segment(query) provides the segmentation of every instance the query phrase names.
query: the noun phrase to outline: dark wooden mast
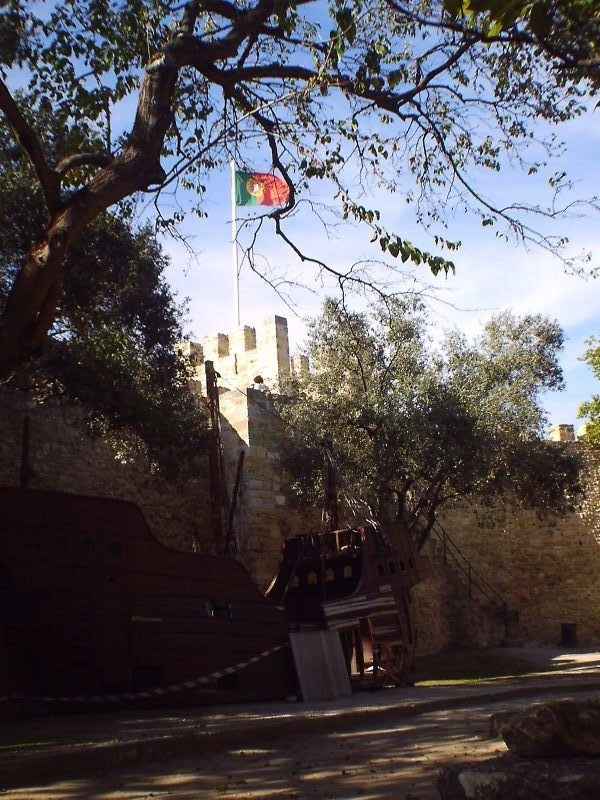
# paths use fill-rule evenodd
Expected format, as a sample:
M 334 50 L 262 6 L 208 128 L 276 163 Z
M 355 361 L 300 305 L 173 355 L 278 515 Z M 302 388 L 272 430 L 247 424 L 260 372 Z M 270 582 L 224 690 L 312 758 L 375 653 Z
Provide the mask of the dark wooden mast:
M 22 489 L 28 488 L 30 481 L 33 476 L 33 472 L 30 465 L 30 417 L 26 415 L 23 421 L 22 435 L 21 452 L 20 475 L 19 484 Z
M 323 440 L 323 454 L 325 465 L 325 491 L 323 515 L 324 530 L 328 532 L 334 531 L 339 528 L 338 497 L 337 484 L 337 475 L 335 465 L 333 459 L 332 444 L 331 439 L 328 438 Z
M 228 502 L 220 417 L 219 392 L 217 382 L 218 374 L 215 370 L 213 362 L 209 360 L 205 362 L 206 388 L 207 400 L 210 422 L 209 457 L 209 485 L 211 508 L 211 520 L 216 554 L 223 554 L 226 549 L 226 545 L 224 533 L 224 522 L 228 513 Z

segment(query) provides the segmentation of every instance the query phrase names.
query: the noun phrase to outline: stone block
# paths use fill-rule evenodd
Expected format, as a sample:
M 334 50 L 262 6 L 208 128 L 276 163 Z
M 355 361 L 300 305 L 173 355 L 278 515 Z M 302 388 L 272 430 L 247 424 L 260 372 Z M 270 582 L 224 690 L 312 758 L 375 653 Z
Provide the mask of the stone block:
M 437 786 L 441 800 L 594 800 L 600 796 L 600 762 L 596 759 L 558 759 L 550 761 L 532 761 L 516 759 L 510 756 L 503 756 L 480 763 L 457 765 L 443 769 L 438 779 Z
M 600 756 L 600 700 L 589 700 L 577 702 L 568 700 L 537 704 L 523 711 L 518 712 L 497 721 L 497 728 L 509 749 L 517 755 L 528 758 L 566 756 L 572 755 L 591 756 Z
M 291 366 L 292 372 L 296 375 L 301 376 L 309 374 L 309 358 L 305 355 L 294 355 L 291 360 Z

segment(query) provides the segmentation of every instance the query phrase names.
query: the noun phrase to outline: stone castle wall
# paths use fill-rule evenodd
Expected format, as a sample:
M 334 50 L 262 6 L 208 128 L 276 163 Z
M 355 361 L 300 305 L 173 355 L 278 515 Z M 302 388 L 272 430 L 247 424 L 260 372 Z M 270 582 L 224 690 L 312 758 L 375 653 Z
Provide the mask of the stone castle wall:
M 444 511 L 441 522 L 466 559 L 471 562 L 475 578 L 470 600 L 467 577 L 454 566 L 450 556 L 444 564 L 441 542 L 433 536 L 425 547 L 423 555 L 423 580 L 413 591 L 420 654 L 428 654 L 457 645 L 486 646 L 497 645 L 506 641 L 560 644 L 563 624 L 576 624 L 578 641 L 582 646 L 600 644 L 600 451 L 578 441 L 573 447 L 577 447 L 583 459 L 582 477 L 585 493 L 576 511 L 565 515 L 521 510 L 508 499 L 493 506 L 483 506 L 475 502 L 464 502 Z M 477 575 L 482 576 L 504 599 L 509 609 L 518 612 L 518 621 L 511 620 L 507 632 L 498 597 L 494 603 L 476 588 Z
M 206 481 L 195 481 L 175 486 L 153 474 L 148 464 L 142 459 L 125 463 L 105 441 L 88 435 L 83 423 L 82 412 L 77 407 L 54 404 L 41 406 L 28 402 L 22 393 L 4 392 L 0 394 L 0 486 L 19 486 L 23 424 L 26 414 L 30 420 L 30 451 L 29 462 L 32 472 L 29 488 L 56 490 L 79 494 L 125 499 L 137 503 L 141 508 L 155 536 L 166 545 L 185 551 L 211 551 L 213 546 L 208 503 L 208 487 Z
M 508 605 L 519 612 L 519 623 L 511 635 L 520 640 L 555 644 L 560 641 L 562 624 L 576 623 L 579 642 L 584 645 L 600 643 L 600 451 L 581 442 L 573 445 L 579 449 L 583 458 L 583 479 L 585 495 L 577 511 L 564 515 L 518 510 L 508 502 L 491 507 L 483 507 L 475 503 L 461 505 L 445 512 L 442 523 L 474 568 L 505 596 Z
M 509 631 L 513 639 L 557 643 L 564 623 L 576 623 L 581 643 L 600 643 L 600 452 L 577 442 L 584 454 L 586 495 L 578 511 L 563 517 L 516 511 L 508 501 L 492 508 L 467 503 L 445 511 L 442 522 L 474 568 L 504 595 L 509 606 L 519 612 L 521 622 Z M 217 371 L 228 490 L 232 492 L 240 453 L 244 451 L 244 465 L 234 526 L 239 541 L 240 557 L 263 589 L 276 571 L 284 539 L 292 534 L 318 528 L 318 510 L 309 510 L 303 515 L 286 506 L 285 477 L 279 468 L 280 424 L 268 396 L 293 369 L 307 369 L 306 360 L 290 360 L 287 324 L 284 318 L 272 316 L 254 329 L 246 326 L 235 331 L 180 345 L 183 353 L 193 356 L 196 366 L 196 390 L 205 395 L 205 360 L 212 360 Z M 6 393 L 0 396 L 0 485 L 18 484 L 22 422 L 26 411 L 31 417 L 32 464 L 35 474 L 30 486 L 133 500 L 141 506 L 156 536 L 167 544 L 185 550 L 212 551 L 208 488 L 205 481 L 177 488 L 162 481 L 143 463 L 121 463 L 107 444 L 89 438 L 82 425 L 79 410 L 59 406 L 25 407 L 22 397 Z M 504 636 L 504 624 L 486 600 L 476 594 L 469 600 L 465 581 L 451 565 L 442 564 L 439 551 L 433 541 L 425 548 L 423 581 L 412 591 L 419 653 L 433 653 L 458 644 L 483 646 L 500 642 Z

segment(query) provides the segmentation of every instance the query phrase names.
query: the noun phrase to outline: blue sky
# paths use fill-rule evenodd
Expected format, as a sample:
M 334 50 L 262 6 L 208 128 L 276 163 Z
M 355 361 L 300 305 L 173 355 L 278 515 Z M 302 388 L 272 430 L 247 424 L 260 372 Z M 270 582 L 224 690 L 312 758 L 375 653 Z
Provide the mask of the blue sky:
M 600 333 L 600 280 L 587 280 L 566 274 L 560 262 L 539 249 L 508 244 L 494 237 L 494 229 L 482 228 L 479 219 L 448 211 L 448 238 L 463 241 L 462 249 L 452 257 L 456 265 L 456 276 L 434 278 L 425 266 L 405 272 L 407 285 L 420 281 L 429 288 L 433 318 L 438 331 L 456 326 L 474 336 L 491 315 L 507 308 L 519 313 L 538 312 L 557 319 L 565 331 L 566 343 L 562 359 L 566 382 L 566 391 L 544 397 L 550 423 L 578 423 L 576 417 L 578 404 L 598 390 L 597 381 L 580 359 L 588 337 Z M 167 278 L 180 297 L 190 297 L 188 331 L 196 338 L 219 331 L 226 332 L 234 325 L 230 229 L 230 178 L 228 169 L 209 176 L 205 198 L 206 221 L 189 214 L 182 225 L 193 253 L 171 238 L 163 238 L 164 248 L 172 259 Z M 306 284 L 308 288 L 295 290 L 290 294 L 294 307 L 291 311 L 266 283 L 246 268 L 241 275 L 242 322 L 249 325 L 272 313 L 288 317 L 292 350 L 301 348 L 305 330 L 303 319 L 318 312 L 323 297 L 333 289 L 331 283 L 318 281 L 310 268 L 303 266 L 268 226 L 264 227 L 257 248 L 274 276 Z M 358 259 L 379 258 L 380 250 L 369 242 L 368 230 L 348 225 L 327 231 L 308 212 L 295 217 L 292 223 L 295 239 L 308 252 L 342 271 Z M 565 169 L 575 182 L 574 196 L 589 197 L 597 191 L 597 160 L 600 149 L 600 110 L 561 126 L 556 131 L 566 144 L 566 153 L 551 169 Z M 518 169 L 506 163 L 499 174 L 475 176 L 479 188 L 500 201 L 548 201 L 548 190 L 542 186 L 542 175 L 528 178 Z M 388 229 L 412 241 L 421 248 L 436 251 L 430 238 L 415 224 L 413 210 L 394 196 L 374 189 L 364 204 L 381 209 Z M 583 219 L 560 219 L 551 232 L 570 237 L 575 251 L 586 249 L 598 254 L 594 262 L 600 264 L 600 214 L 590 215 Z M 130 129 L 134 117 L 136 97 L 131 95 L 113 109 L 113 134 Z M 311 189 L 311 199 L 326 203 L 332 200 L 327 186 L 317 183 Z M 266 146 L 253 167 L 258 170 L 271 169 Z M 15 69 L 9 77 L 13 87 L 26 80 L 26 75 Z M 189 207 L 189 197 L 180 193 L 176 201 L 183 210 Z M 548 127 L 539 126 L 540 137 L 548 133 Z
M 420 280 L 432 288 L 431 310 L 438 330 L 455 326 L 474 336 L 492 313 L 509 308 L 518 313 L 539 312 L 557 319 L 565 331 L 566 341 L 562 362 L 566 380 L 566 391 L 546 395 L 544 401 L 551 425 L 565 422 L 580 425 L 576 418 L 578 404 L 599 389 L 588 367 L 580 361 L 587 338 L 600 332 L 600 281 L 566 274 L 559 261 L 536 247 L 525 248 L 500 241 L 474 217 L 455 216 L 451 220 L 448 237 L 462 240 L 463 248 L 453 257 L 457 268 L 455 276 L 434 278 L 425 266 L 407 272 L 407 281 Z M 227 332 L 233 325 L 229 172 L 212 176 L 207 193 L 208 220 L 188 222 L 185 227 L 194 251 L 192 255 L 176 242 L 165 238 L 164 244 L 173 261 L 168 278 L 181 297 L 190 297 L 189 329 L 196 338 L 218 331 Z M 258 248 L 275 276 L 309 283 L 311 290 L 293 290 L 294 313 L 259 277 L 246 269 L 241 272 L 241 321 L 249 325 L 275 312 L 288 317 L 292 350 L 301 347 L 304 334 L 303 317 L 317 313 L 322 298 L 332 285 L 316 282 L 310 269 L 302 265 L 268 228 L 264 228 Z M 369 244 L 366 230 L 348 225 L 327 233 L 308 213 L 294 220 L 294 235 L 308 252 L 341 269 L 359 258 L 378 258 L 377 246 Z M 554 167 L 565 168 L 576 182 L 575 195 L 590 196 L 596 191 L 596 162 L 600 144 L 599 111 L 563 126 L 559 131 L 567 145 L 566 155 Z M 531 200 L 545 196 L 539 182 L 508 166 L 480 184 L 494 195 Z M 428 237 L 415 225 L 410 208 L 399 206 L 396 198 L 373 191 L 373 204 L 384 211 L 389 229 L 400 232 L 424 248 L 432 247 Z M 574 250 L 600 251 L 599 218 L 591 213 L 585 218 L 559 220 L 554 231 L 570 237 Z M 315 185 L 311 199 L 328 201 L 327 187 Z M 267 160 L 254 166 L 258 169 L 269 169 Z

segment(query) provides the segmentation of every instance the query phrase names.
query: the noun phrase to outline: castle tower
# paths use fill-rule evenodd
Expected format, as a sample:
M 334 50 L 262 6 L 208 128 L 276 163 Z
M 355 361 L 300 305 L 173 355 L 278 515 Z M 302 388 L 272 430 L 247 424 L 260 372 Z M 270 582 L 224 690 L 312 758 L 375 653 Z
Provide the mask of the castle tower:
M 573 442 L 576 440 L 574 426 L 570 424 L 560 424 L 552 427 L 550 433 L 550 440 L 558 442 Z
M 281 422 L 268 395 L 269 391 L 277 392 L 291 371 L 287 319 L 273 314 L 254 327 L 241 326 L 231 331 L 206 337 L 200 343 L 184 342 L 179 346 L 182 354 L 191 358 L 195 367 L 199 390 L 206 396 L 205 361 L 212 360 L 218 377 L 221 424 L 229 492 L 234 483 L 240 452 L 244 450 L 244 475 L 238 508 L 236 529 L 240 533 L 243 560 L 261 585 L 272 577 L 278 564 L 285 526 L 290 524 L 290 510 L 285 507 L 279 458 L 282 436 Z M 299 356 L 294 362 L 294 371 L 308 370 L 308 360 Z
M 257 327 L 241 326 L 228 333 L 219 333 L 203 338 L 200 343 L 186 341 L 182 342 L 179 349 L 182 354 L 192 357 L 197 369 L 197 378 L 201 381 L 204 391 L 204 361 L 211 360 L 221 377 L 220 384 L 224 387 L 244 390 L 257 384 L 276 392 L 282 382 L 290 373 L 290 358 L 287 319 L 276 315 L 267 317 Z

